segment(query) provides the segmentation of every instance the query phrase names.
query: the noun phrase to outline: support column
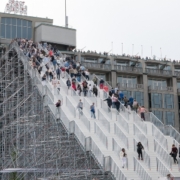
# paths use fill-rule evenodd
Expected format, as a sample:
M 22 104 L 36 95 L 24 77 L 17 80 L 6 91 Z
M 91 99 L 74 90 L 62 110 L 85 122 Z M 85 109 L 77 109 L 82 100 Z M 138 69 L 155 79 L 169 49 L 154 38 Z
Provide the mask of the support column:
M 111 73 L 111 77 L 112 87 L 115 88 L 117 84 L 117 74 L 115 70 L 112 70 Z
M 81 52 L 78 52 L 78 60 L 81 64 Z
M 144 95 L 144 106 L 148 111 L 149 109 L 149 104 L 148 91 L 148 79 L 147 74 L 143 74 L 143 81 Z
M 177 86 L 177 78 L 175 77 L 172 78 L 173 84 L 172 82 L 173 87 L 174 97 L 174 103 L 175 117 L 175 122 L 174 126 L 179 132 L 180 127 L 179 129 L 179 110 L 178 106 L 179 108 L 178 101 Z

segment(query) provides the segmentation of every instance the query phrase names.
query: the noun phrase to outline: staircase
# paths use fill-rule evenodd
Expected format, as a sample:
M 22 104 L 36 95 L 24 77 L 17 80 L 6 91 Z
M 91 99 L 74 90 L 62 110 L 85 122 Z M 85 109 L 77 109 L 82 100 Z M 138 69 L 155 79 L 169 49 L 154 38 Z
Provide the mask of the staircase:
M 48 105 L 55 117 L 61 120 L 65 127 L 70 133 L 74 133 L 83 147 L 88 151 L 92 152 L 99 163 L 103 167 L 105 171 L 111 171 L 114 177 L 118 180 L 155 180 L 159 177 L 166 176 L 167 174 L 171 174 L 175 177 L 180 177 L 180 174 L 178 165 L 172 165 L 172 159 L 169 155 L 170 151 L 170 147 L 175 140 L 169 136 L 165 136 L 153 123 L 147 122 L 142 122 L 140 117 L 134 111 L 129 111 L 121 105 L 120 112 L 118 112 L 113 108 L 109 113 L 105 102 L 102 100 L 109 95 L 102 90 L 98 88 L 98 97 L 88 94 L 88 97 L 80 96 L 74 91 L 71 89 L 68 90 L 66 86 L 66 81 L 69 76 L 66 74 L 65 78 L 60 79 L 61 88 L 60 92 L 56 92 L 49 81 L 43 82 L 41 81 L 41 77 L 36 70 L 31 67 L 25 56 L 23 56 L 18 47 L 14 46 L 22 60 L 22 62 L 37 86 L 40 93 L 46 97 L 45 104 Z M 144 148 L 143 156 L 144 160 L 138 160 L 136 149 L 136 145 L 139 141 L 143 144 Z M 122 148 L 125 148 L 127 155 L 127 166 L 123 169 L 119 155 Z M 90 113 L 90 106 L 93 102 L 95 103 L 96 119 L 92 119 Z M 79 101 L 80 98 L 84 105 L 82 116 L 76 108 Z M 54 104 L 60 99 L 62 102 L 61 110 L 58 114 Z M 93 84 L 93 81 L 87 82 Z

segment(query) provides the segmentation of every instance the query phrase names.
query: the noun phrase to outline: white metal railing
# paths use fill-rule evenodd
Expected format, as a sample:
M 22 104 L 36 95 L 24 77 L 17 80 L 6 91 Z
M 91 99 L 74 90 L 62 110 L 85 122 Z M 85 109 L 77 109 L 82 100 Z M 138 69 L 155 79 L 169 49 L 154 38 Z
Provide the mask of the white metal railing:
M 156 126 L 152 124 L 152 134 L 156 139 L 160 144 L 161 142 L 162 147 L 166 150 L 168 150 L 167 141 L 166 137 L 165 139 L 164 133 L 163 135 L 162 133 Z
M 143 156 L 143 160 L 146 165 L 148 168 L 149 169 L 151 169 L 151 165 L 150 156 L 146 151 L 145 148 L 142 152 Z M 132 140 L 134 141 L 134 151 L 137 151 L 137 147 L 138 141 L 136 139 Z
M 85 146 L 85 140 L 86 138 L 83 133 L 80 129 L 78 125 L 75 123 L 75 134 L 80 142 L 83 146 L 84 148 Z
M 128 123 L 120 113 L 117 117 L 117 121 L 119 125 L 123 127 L 126 132 L 129 133 L 129 127 Z
M 144 180 L 152 180 L 152 179 L 148 173 L 139 162 L 134 156 L 133 160 L 134 158 L 134 169 L 140 177 L 141 178 Z
M 134 111 L 133 114 L 134 123 L 147 135 L 147 126 L 138 114 Z
M 128 142 L 128 138 L 121 130 L 117 125 L 118 124 L 114 124 L 114 132 L 117 137 L 120 138 L 120 139 L 124 144 L 126 148 L 129 148 Z
M 168 152 L 155 140 L 154 141 L 154 149 L 155 151 L 163 162 L 168 166 L 168 168 L 172 169 L 172 159 Z
M 120 153 L 122 148 L 120 146 L 114 138 L 112 138 L 112 149 L 116 154 L 119 158 Z M 128 168 L 128 158 L 125 159 L 127 159 L 126 168 Z
M 163 176 L 167 176 L 167 174 L 172 174 L 170 172 L 164 164 L 157 158 L 156 157 L 157 167 L 157 171 Z
M 87 117 L 84 116 L 86 115 L 80 115 L 80 119 L 88 130 L 90 131 L 90 122 L 87 118 Z M 80 109 L 80 111 L 81 111 L 81 110 Z
M 103 154 L 96 143 L 93 141 L 91 143 L 91 150 L 94 155 L 102 167 L 104 164 L 104 155 Z
M 134 124 L 133 127 L 134 125 L 134 134 L 137 138 L 142 144 L 146 149 L 149 149 L 148 144 L 148 140 L 146 136 L 142 133 L 138 127 Z
M 94 124 L 95 130 L 95 134 L 97 134 L 99 138 L 107 149 L 108 149 L 108 142 L 107 138 L 105 134 L 99 127 L 95 122 Z
M 72 103 L 66 95 L 66 106 L 69 107 L 70 111 L 75 118 L 76 116 L 76 109 L 73 105 Z
M 100 111 L 98 108 L 98 121 L 100 121 L 104 127 L 105 127 L 108 132 L 110 132 L 110 123 L 104 116 Z
M 117 165 L 117 164 L 112 158 L 111 161 L 111 171 L 117 180 L 127 180 L 126 176 L 124 174 L 119 167 L 119 165 Z

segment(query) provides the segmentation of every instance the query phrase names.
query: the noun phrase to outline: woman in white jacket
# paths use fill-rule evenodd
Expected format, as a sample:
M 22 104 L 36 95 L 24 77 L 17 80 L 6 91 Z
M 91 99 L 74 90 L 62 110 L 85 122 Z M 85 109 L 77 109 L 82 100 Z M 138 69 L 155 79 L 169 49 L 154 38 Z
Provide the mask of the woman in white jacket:
M 126 165 L 127 161 L 127 155 L 124 148 L 122 148 L 122 150 L 120 152 L 120 159 L 121 161 L 122 167 L 123 169 Z

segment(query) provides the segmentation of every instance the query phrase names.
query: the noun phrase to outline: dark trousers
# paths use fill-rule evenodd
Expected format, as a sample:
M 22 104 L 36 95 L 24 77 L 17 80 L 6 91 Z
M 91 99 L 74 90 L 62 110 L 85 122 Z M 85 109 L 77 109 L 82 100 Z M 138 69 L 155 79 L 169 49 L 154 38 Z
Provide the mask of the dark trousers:
M 57 79 L 60 80 L 60 74 L 57 74 Z
M 178 163 L 177 158 L 177 153 L 173 153 L 172 156 L 174 160 L 174 163 Z
M 143 159 L 142 150 L 138 150 L 137 153 L 138 151 L 138 158 L 141 159 L 139 158 Z

